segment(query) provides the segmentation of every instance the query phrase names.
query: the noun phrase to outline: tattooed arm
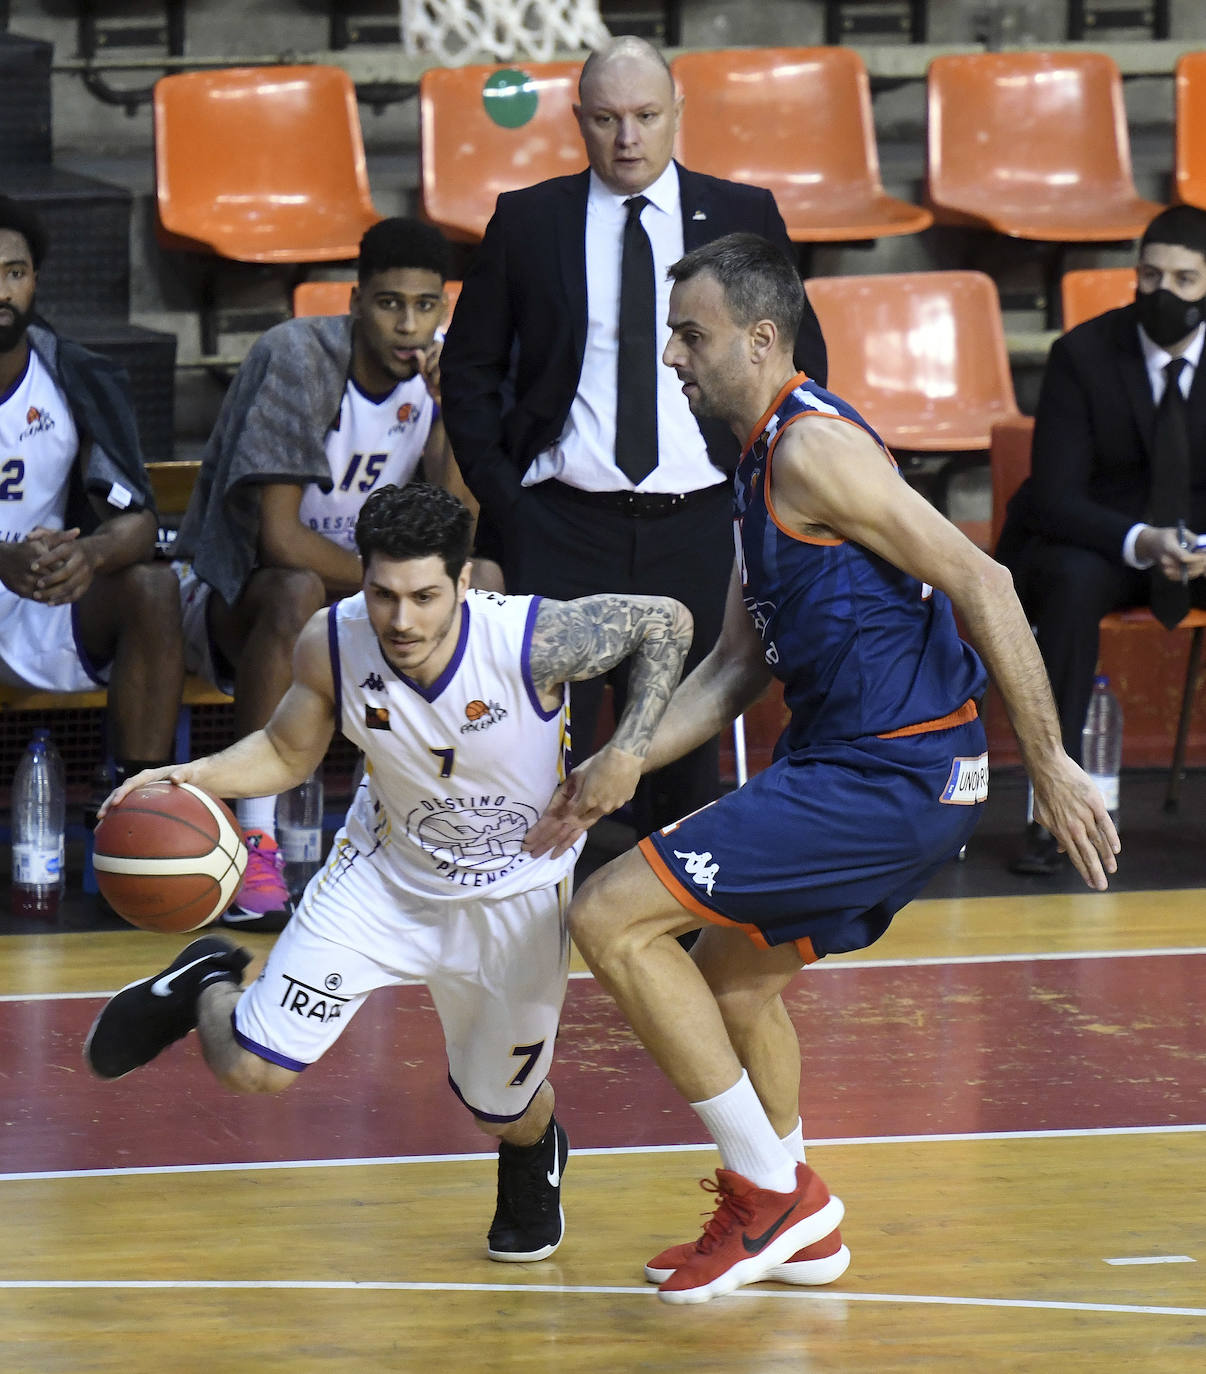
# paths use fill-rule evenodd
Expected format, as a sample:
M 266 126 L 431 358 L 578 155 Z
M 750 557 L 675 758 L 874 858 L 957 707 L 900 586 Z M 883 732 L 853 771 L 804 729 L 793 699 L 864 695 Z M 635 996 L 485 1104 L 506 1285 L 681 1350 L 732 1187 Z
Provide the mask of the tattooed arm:
M 571 801 L 579 832 L 630 799 L 643 772 L 644 760 L 655 731 L 678 682 L 693 633 L 693 620 L 685 607 L 669 597 L 598 595 L 567 602 L 543 601 L 537 611 L 529 654 L 532 679 L 546 709 L 559 702 L 563 684 L 599 676 L 631 657 L 627 705 L 608 744 L 576 770 L 564 788 Z M 542 838 L 539 828 L 532 832 L 538 846 Z

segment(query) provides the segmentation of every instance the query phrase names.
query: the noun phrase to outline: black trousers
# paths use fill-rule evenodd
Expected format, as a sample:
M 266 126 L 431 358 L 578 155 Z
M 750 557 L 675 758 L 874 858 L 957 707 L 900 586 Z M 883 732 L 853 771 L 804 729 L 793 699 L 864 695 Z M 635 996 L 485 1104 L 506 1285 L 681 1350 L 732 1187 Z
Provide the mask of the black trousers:
M 526 489 L 501 532 L 507 590 L 566 600 L 601 592 L 672 596 L 688 607 L 694 618 L 694 638 L 684 670 L 684 676 L 707 654 L 719 636 L 734 555 L 731 487 L 726 481 L 693 498 L 690 503 L 665 515 L 644 518 L 599 508 L 566 495 L 560 483 L 546 482 Z M 714 740 L 642 781 L 633 802 L 633 819 L 641 835 L 662 828 L 719 796 L 718 742 Z M 579 761 L 594 751 L 605 684 L 610 681 L 617 720 L 626 704 L 629 674 L 627 661 L 606 677 L 572 685 L 571 692 L 573 755 Z
M 1021 603 L 1035 628 L 1036 638 L 1053 689 L 1065 751 L 1075 760 L 1081 762 L 1081 737 L 1099 654 L 1099 620 L 1111 611 L 1149 604 L 1149 572 L 1137 570 L 1093 550 L 1033 537 L 1020 548 L 997 556 L 1010 568 Z M 1190 584 L 1190 596 L 1194 605 L 1206 605 L 1206 581 L 1199 579 Z

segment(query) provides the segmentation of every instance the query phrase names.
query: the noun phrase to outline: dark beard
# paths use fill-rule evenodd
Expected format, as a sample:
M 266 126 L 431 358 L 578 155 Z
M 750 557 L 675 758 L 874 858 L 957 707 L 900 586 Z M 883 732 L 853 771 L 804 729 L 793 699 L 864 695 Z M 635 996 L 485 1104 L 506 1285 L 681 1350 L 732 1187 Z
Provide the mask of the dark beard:
M 29 310 L 23 313 L 14 305 L 4 307 L 11 310 L 14 317 L 11 322 L 0 322 L 0 354 L 8 353 L 19 345 L 25 334 L 34 313 L 32 301 Z

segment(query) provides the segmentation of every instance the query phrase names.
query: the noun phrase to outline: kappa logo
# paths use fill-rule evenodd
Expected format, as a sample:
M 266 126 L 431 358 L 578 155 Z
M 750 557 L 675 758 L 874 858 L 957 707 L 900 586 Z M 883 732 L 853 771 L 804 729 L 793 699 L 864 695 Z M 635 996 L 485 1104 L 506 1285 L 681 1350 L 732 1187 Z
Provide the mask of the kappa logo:
M 341 1018 L 343 1009 L 351 999 L 346 997 L 337 997 L 328 992 L 309 985 L 286 974 L 281 974 L 286 987 L 279 1006 L 302 1019 L 316 1019 L 325 1024 Z
M 493 701 L 489 703 L 475 698 L 466 704 L 465 709 L 466 723 L 460 727 L 460 734 L 481 731 L 506 718 L 509 712 L 498 703 Z
M 713 886 L 719 872 L 719 863 L 713 861 L 710 850 L 702 853 L 674 851 L 675 856 L 684 862 L 685 871 L 695 884 L 705 889 L 710 897 L 713 893 Z
M 377 673 L 370 671 L 369 675 L 359 683 L 359 688 L 371 691 L 383 691 L 385 687 L 384 679 Z

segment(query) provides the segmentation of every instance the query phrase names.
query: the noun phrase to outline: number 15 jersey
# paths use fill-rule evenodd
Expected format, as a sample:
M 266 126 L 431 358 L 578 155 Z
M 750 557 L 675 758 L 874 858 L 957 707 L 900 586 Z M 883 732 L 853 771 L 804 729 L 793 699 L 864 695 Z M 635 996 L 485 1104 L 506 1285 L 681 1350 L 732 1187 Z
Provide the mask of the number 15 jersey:
M 336 844 L 340 859 L 327 865 L 327 881 L 337 881 L 342 865 L 367 861 L 384 868 L 397 887 L 422 898 L 463 902 L 468 894 L 500 897 L 552 885 L 571 872 L 582 843 L 559 858 L 532 858 L 521 845 L 565 774 L 569 719 L 567 690 L 553 711 L 543 709 L 530 672 L 531 638 L 540 598 L 506 596 L 470 590 L 462 607 L 457 645 L 446 669 L 430 687 L 422 687 L 389 665 L 369 621 L 363 593 L 334 604 L 328 612 L 329 643 L 335 688 L 336 718 L 344 734 L 365 753 L 365 775 Z

